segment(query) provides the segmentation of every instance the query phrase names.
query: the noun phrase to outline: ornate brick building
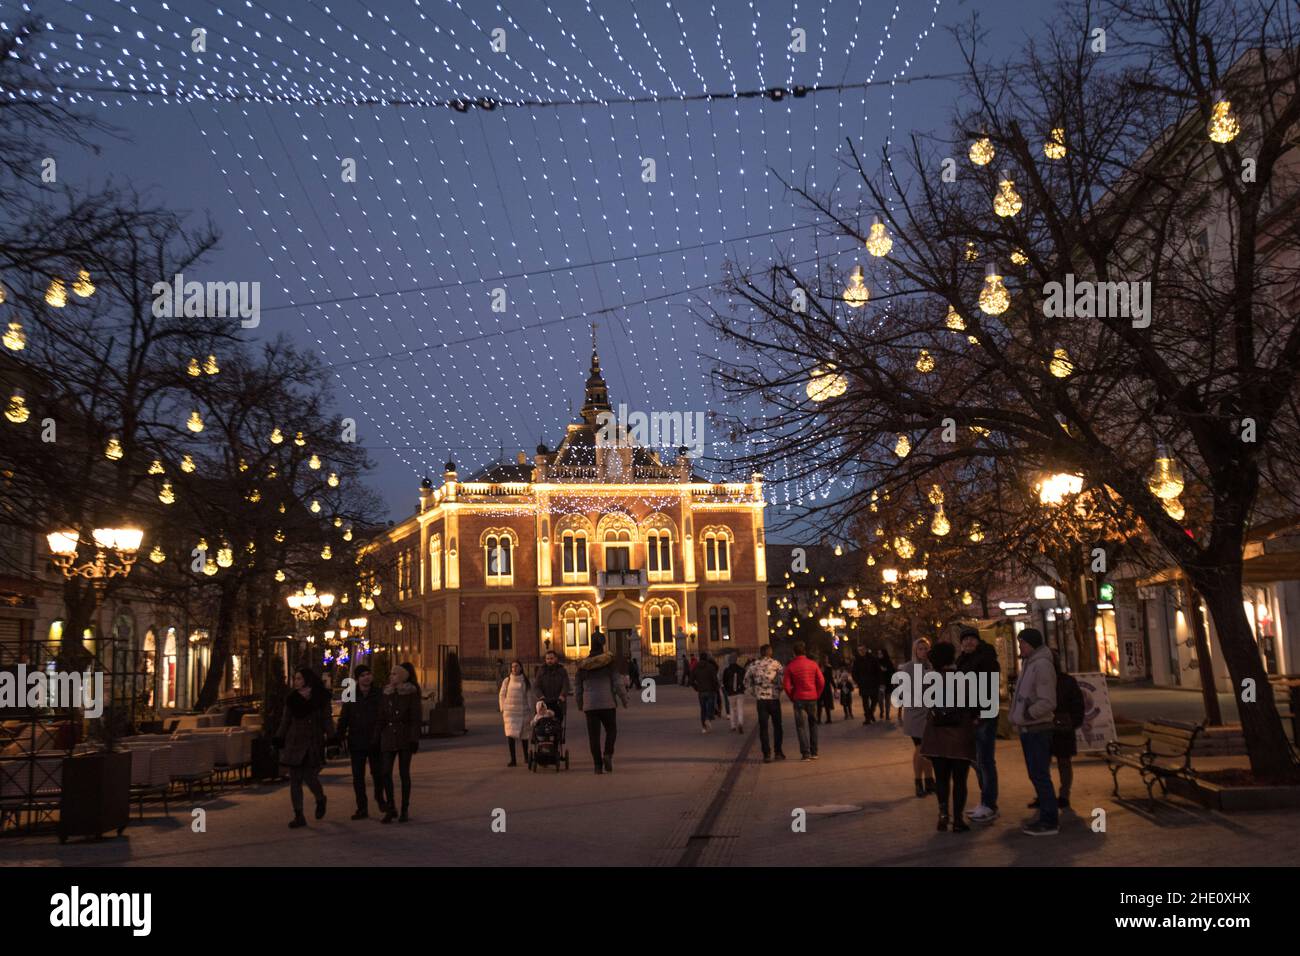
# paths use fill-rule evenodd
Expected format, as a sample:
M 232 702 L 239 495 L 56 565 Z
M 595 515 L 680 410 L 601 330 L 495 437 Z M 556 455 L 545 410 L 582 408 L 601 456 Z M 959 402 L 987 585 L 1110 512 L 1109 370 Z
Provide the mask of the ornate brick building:
M 613 413 L 595 348 L 580 421 L 570 424 L 556 449 L 540 445 L 531 461 L 521 452 L 515 463 L 496 463 L 465 481 L 448 461 L 440 487 L 424 480 L 417 513 L 386 532 L 377 543 L 381 566 L 391 570 L 396 594 L 385 594 L 407 622 L 393 639 L 420 669 L 423 684 L 435 686 L 447 651 L 458 651 L 469 677 L 493 675 L 496 659 L 535 661 L 550 647 L 568 659 L 586 656 L 597 627 L 608 636 L 610 649 L 638 659 L 646 673 L 682 648 L 752 654 L 767 638 L 762 476 L 754 474 L 748 482 L 715 484 L 696 477 L 684 449 L 668 462 L 655 449 L 633 443 L 623 428 L 612 443 L 607 422 Z M 372 627 L 372 639 L 385 641 Z

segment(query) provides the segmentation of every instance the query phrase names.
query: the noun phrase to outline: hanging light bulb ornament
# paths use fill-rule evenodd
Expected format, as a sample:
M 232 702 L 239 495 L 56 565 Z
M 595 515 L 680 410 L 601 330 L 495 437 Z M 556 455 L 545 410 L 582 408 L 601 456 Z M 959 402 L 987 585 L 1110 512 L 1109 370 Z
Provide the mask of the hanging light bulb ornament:
M 88 298 L 94 294 L 96 288 L 92 282 L 88 271 L 83 269 L 79 271 L 77 280 L 73 283 L 72 290 L 74 294 L 81 298 Z
M 843 301 L 851 308 L 863 308 L 869 299 L 869 292 L 864 281 L 864 271 L 862 265 L 856 265 L 851 275 L 843 294 Z
M 197 469 L 194 461 L 192 455 L 187 453 L 182 457 L 181 470 L 187 473 L 192 473 Z
M 1066 349 L 1058 346 L 1054 351 L 1053 357 L 1049 364 L 1049 371 L 1052 376 L 1063 379 L 1069 377 L 1075 369 Z
M 1024 266 L 1029 262 L 1028 258 L 1022 250 L 1017 248 L 1010 253 L 1010 260 L 1014 266 Z
M 204 424 L 201 416 L 198 410 L 193 410 L 188 417 L 186 424 L 188 429 L 192 432 L 197 434 L 204 430 Z
M 980 543 L 984 538 L 984 534 L 978 522 L 973 522 L 968 535 L 969 540 L 974 543 Z
M 923 374 L 927 374 L 933 371 L 935 367 L 935 361 L 932 355 L 925 349 L 921 349 L 915 364 L 916 370 Z
M 5 418 L 13 424 L 21 424 L 27 421 L 30 415 L 30 411 L 26 404 L 23 390 L 15 388 L 5 409 Z
M 284 438 L 281 431 L 278 427 L 273 429 L 270 438 L 270 442 L 277 445 L 283 442 Z
M 836 366 L 828 363 L 824 366 L 817 366 L 813 371 L 805 389 L 807 396 L 813 401 L 819 403 L 844 394 L 847 390 L 847 378 L 838 372 Z
M 111 460 L 120 460 L 124 454 L 122 446 L 117 436 L 114 435 L 109 438 L 105 451 L 105 456 Z
M 3 337 L 3 343 L 6 348 L 12 351 L 20 351 L 24 349 L 26 344 L 26 338 L 24 329 L 20 321 L 15 319 L 9 321 L 7 329 Z
M 966 330 L 966 326 L 964 320 L 951 304 L 949 306 L 945 324 L 948 329 L 955 331 L 962 332 Z
M 321 558 L 325 560 L 330 560 L 332 557 L 332 549 L 328 544 L 323 547 L 321 554 Z
M 166 558 L 165 552 L 157 545 L 155 545 L 150 552 L 149 557 L 153 563 L 158 564 L 165 562 Z
M 1008 173 L 1004 172 L 1003 177 L 999 184 L 999 190 L 994 199 L 994 211 L 997 216 L 1005 218 L 1014 216 L 1021 210 L 1023 203 L 1019 194 L 1015 192 L 1014 185 Z
M 326 483 L 331 487 L 338 487 L 340 483 L 338 475 L 334 472 L 330 472 Z
M 215 354 L 209 354 L 203 368 L 204 373 L 210 376 L 218 375 L 220 370 Z
M 216 560 L 219 567 L 226 568 L 233 566 L 233 550 L 228 540 L 223 540 L 221 546 L 218 550 Z
M 876 216 L 873 220 L 865 245 L 868 252 L 875 257 L 883 257 L 891 251 L 894 241 L 888 236 L 885 225 Z
M 962 604 L 967 606 L 971 605 L 973 601 L 973 597 L 969 591 L 964 591 L 961 596 Z
M 1212 106 L 1210 119 L 1207 126 L 1207 133 L 1210 140 L 1219 144 L 1229 143 L 1239 135 L 1241 128 L 1239 122 L 1231 110 L 1231 102 L 1223 98 L 1221 94 L 1216 92 L 1215 101 Z
M 999 315 L 1005 312 L 1010 304 L 1010 295 L 997 271 L 995 264 L 991 263 L 987 267 L 984 286 L 979 295 L 978 301 L 981 311 L 989 315 Z
M 939 538 L 945 536 L 951 531 L 951 524 L 944 511 L 942 504 L 937 504 L 935 513 L 931 523 L 931 533 Z
M 66 306 L 67 302 L 67 297 L 66 288 L 62 279 L 53 278 L 46 290 L 44 298 L 46 303 L 53 308 L 62 308 Z
M 991 162 L 996 154 L 994 146 L 988 137 L 981 137 L 972 143 L 968 152 L 968 157 L 975 166 L 984 166 Z
M 308 464 L 311 469 L 316 470 L 321 467 L 321 460 L 317 454 L 313 453 L 310 458 Z
M 170 480 L 164 480 L 158 495 L 158 500 L 165 505 L 171 505 L 175 503 L 176 498 L 174 490 Z
M 1158 446 L 1156 459 L 1148 480 L 1148 488 L 1153 495 L 1163 501 L 1175 500 L 1185 488 L 1184 475 L 1177 461 L 1168 455 L 1163 446 Z
M 901 459 L 906 458 L 911 450 L 911 445 L 909 437 L 905 434 L 898 434 L 894 448 L 894 452 L 897 457 Z
M 1175 521 L 1182 521 L 1185 516 L 1185 509 L 1179 498 L 1172 498 L 1164 502 L 1164 509 L 1169 516 Z
M 1063 128 L 1052 128 L 1049 136 L 1043 146 L 1044 155 L 1050 160 L 1058 160 L 1064 157 L 1067 151 L 1065 143 L 1065 132 Z
M 300 447 L 305 446 L 306 443 L 303 431 L 298 431 L 294 440 L 294 444 Z
M 192 377 L 199 377 L 202 373 L 202 369 L 198 360 L 196 357 L 191 357 L 187 367 L 187 373 Z

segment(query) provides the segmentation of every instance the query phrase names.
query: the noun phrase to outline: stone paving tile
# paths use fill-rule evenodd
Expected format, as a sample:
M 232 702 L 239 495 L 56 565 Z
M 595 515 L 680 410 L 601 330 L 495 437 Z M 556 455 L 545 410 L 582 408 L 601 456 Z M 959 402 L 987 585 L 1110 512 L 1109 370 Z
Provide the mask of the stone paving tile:
M 330 801 L 327 819 L 290 832 L 287 788 L 284 784 L 232 789 L 196 804 L 208 810 L 206 833 L 191 833 L 189 808 L 174 803 L 170 819 L 154 807 L 120 839 L 59 845 L 52 835 L 0 838 L 0 866 L 42 865 L 317 866 L 368 860 L 391 864 L 676 866 L 748 737 L 727 733 L 724 719 L 706 736 L 698 731 L 696 695 L 678 687 L 663 687 L 655 704 L 636 703 L 621 713 L 614 775 L 593 775 L 582 723 L 570 727 L 571 770 L 559 773 L 510 768 L 493 697 L 470 695 L 470 735 L 424 742 L 414 761 L 413 822 L 382 827 L 375 819 L 353 823 L 349 770 L 337 760 L 322 775 Z M 1183 804 L 1164 805 L 1151 817 L 1136 775 L 1122 775 L 1122 791 L 1135 802 L 1119 804 L 1110 797 L 1111 779 L 1102 762 L 1087 758 L 1076 762 L 1075 804 L 1081 816 L 1067 817 L 1060 837 L 1034 839 L 1018 832 L 1031 794 L 1017 742 L 999 741 L 1003 819 L 966 835 L 935 832 L 936 803 L 911 794 L 910 743 L 894 725 L 839 721 L 822 728 L 821 760 L 799 762 L 786 707 L 787 749 L 796 759 L 764 765 L 755 743 L 695 858 L 697 865 L 1262 865 L 1292 864 L 1300 855 L 1300 814 L 1280 812 L 1221 815 Z M 809 817 L 807 833 L 790 832 L 792 808 L 849 803 L 864 809 L 847 815 Z M 1083 820 L 1094 806 L 1108 811 L 1108 833 L 1094 834 Z M 506 810 L 506 833 L 491 832 L 492 810 Z M 979 798 L 971 775 L 972 804 Z

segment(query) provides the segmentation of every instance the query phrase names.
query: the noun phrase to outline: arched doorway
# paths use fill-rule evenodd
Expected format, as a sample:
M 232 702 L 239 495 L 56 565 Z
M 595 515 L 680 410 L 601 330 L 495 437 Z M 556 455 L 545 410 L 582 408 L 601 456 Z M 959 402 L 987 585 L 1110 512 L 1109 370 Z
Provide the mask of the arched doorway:
M 638 630 L 639 616 L 632 608 L 625 606 L 617 606 L 608 610 L 603 616 L 606 626 L 608 644 L 606 648 L 617 657 L 629 660 L 639 656 L 640 651 Z

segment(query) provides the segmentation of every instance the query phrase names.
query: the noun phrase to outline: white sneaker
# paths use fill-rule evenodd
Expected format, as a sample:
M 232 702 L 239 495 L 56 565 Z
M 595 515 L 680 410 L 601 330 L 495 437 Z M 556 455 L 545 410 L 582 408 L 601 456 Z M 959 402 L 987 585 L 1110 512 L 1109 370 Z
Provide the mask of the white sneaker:
M 968 816 L 974 822 L 985 822 L 992 819 L 997 813 L 982 803 L 969 812 Z
M 709 730 L 707 726 L 702 726 L 701 734 L 706 734 L 710 731 Z

